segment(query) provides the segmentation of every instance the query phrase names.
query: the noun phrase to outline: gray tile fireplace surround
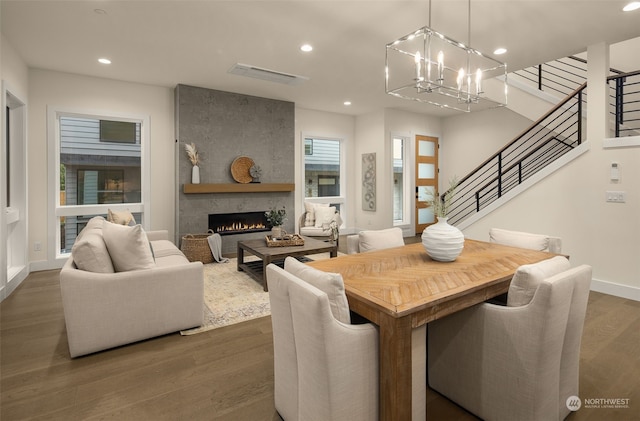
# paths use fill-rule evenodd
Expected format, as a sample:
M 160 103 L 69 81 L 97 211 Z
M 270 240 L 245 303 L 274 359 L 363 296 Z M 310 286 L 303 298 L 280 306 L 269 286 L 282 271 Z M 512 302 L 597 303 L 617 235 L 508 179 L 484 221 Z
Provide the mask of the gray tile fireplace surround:
M 176 222 L 178 242 L 186 234 L 207 233 L 209 214 L 224 213 L 265 211 L 273 207 L 285 207 L 289 213 L 284 228 L 291 233 L 294 229 L 294 192 L 222 193 L 187 194 L 183 192 L 183 184 L 191 182 L 191 165 L 184 151 L 184 144 L 194 142 L 202 157 L 200 172 L 201 183 L 208 184 L 236 183 L 230 172 L 232 162 L 239 156 L 249 156 L 262 169 L 261 182 L 266 183 L 294 183 L 294 103 L 183 85 L 178 85 L 175 90 L 176 145 L 178 182 Z M 224 255 L 235 254 L 237 249 L 237 241 L 264 237 L 264 232 L 222 236 L 222 251 Z

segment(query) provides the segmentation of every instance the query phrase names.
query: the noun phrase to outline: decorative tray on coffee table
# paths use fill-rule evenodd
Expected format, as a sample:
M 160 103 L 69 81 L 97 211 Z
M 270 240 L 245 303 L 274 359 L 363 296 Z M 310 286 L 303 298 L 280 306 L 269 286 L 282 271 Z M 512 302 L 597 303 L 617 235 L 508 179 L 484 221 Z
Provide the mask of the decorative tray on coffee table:
M 266 242 L 268 247 L 281 247 L 296 246 L 300 246 L 304 245 L 304 239 L 300 235 L 296 234 L 291 235 L 287 234 L 280 238 L 274 238 L 270 235 L 265 236 Z

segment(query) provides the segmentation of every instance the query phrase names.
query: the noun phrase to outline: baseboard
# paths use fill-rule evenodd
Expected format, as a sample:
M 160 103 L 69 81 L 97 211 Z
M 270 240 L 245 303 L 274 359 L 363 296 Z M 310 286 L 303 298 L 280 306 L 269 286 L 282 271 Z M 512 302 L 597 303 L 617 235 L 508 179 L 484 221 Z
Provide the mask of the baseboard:
M 30 262 L 29 266 L 30 272 L 34 272 L 47 270 L 58 269 L 62 268 L 67 259 L 68 258 L 60 258 L 51 262 L 47 260 L 34 261 Z
M 21 283 L 29 274 L 26 266 L 12 275 L 8 281 L 7 284 L 0 288 L 0 302 L 9 296 Z
M 592 279 L 591 286 L 591 290 L 593 291 L 602 293 L 628 299 L 636 301 L 640 301 L 640 288 L 627 285 L 618 284 L 607 281 Z

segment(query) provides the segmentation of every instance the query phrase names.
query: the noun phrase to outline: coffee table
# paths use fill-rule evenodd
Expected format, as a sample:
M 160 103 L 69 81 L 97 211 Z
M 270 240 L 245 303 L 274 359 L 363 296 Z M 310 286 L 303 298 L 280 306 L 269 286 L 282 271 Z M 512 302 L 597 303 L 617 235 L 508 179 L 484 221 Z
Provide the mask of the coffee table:
M 271 263 L 283 265 L 284 259 L 289 256 L 304 260 L 303 256 L 325 252 L 329 252 L 332 258 L 337 256 L 337 245 L 331 242 L 327 242 L 306 237 L 303 237 L 306 244 L 299 246 L 273 247 L 268 247 L 265 239 L 261 239 L 241 241 L 237 242 L 237 270 L 245 272 L 257 281 L 263 285 L 264 291 L 268 291 L 266 279 L 266 267 Z M 243 261 L 245 252 L 257 257 L 261 260 L 247 262 Z

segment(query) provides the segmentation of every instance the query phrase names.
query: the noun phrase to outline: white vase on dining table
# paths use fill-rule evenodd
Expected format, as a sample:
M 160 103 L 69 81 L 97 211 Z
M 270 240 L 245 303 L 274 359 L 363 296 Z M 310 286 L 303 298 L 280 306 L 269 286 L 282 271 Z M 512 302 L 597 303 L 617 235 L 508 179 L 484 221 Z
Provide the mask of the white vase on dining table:
M 437 217 L 437 223 L 429 226 L 422 232 L 422 243 L 428 255 L 434 260 L 444 262 L 450 262 L 455 260 L 460 254 L 464 246 L 464 235 L 459 229 L 447 223 L 447 217 Z

